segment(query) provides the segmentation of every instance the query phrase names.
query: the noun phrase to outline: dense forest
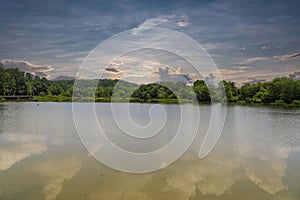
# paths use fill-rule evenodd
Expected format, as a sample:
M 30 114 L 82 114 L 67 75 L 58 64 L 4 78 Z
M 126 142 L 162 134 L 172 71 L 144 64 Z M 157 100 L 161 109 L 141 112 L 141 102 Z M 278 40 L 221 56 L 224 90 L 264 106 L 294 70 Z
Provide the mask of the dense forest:
M 243 104 L 267 104 L 275 106 L 289 106 L 300 107 L 300 80 L 293 80 L 286 77 L 276 78 L 269 82 L 253 84 L 246 84 L 240 88 L 236 87 L 235 82 L 223 81 L 223 85 L 225 90 L 225 94 L 221 96 L 219 91 L 220 87 L 207 86 L 203 80 L 196 80 L 191 87 L 182 82 L 171 82 L 153 83 L 145 85 L 139 85 L 123 81 L 106 79 L 96 80 L 80 80 L 80 86 L 73 91 L 74 80 L 59 80 L 55 81 L 49 80 L 35 76 L 30 73 L 23 72 L 16 68 L 10 68 L 6 69 L 0 64 L 0 91 L 1 101 L 6 101 L 5 96 L 18 96 L 22 95 L 31 96 L 33 101 L 58 101 L 56 102 L 72 101 L 72 95 L 74 91 L 78 101 L 89 101 L 108 102 L 113 100 L 120 101 L 140 102 L 157 103 L 201 102 L 205 103 L 214 102 L 223 102 Z M 95 85 L 97 85 L 96 90 L 93 89 Z

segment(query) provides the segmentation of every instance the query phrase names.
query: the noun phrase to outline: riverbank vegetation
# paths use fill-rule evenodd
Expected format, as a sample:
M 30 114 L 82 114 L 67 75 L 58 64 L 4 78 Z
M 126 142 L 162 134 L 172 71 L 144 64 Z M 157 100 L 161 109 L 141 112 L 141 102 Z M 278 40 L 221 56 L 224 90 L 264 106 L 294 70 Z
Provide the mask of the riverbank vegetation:
M 230 81 L 224 81 L 216 87 L 211 85 L 207 86 L 203 80 L 196 80 L 191 87 L 182 82 L 170 82 L 154 83 L 143 85 L 139 85 L 123 81 L 106 79 L 96 80 L 79 80 L 78 85 L 74 91 L 73 90 L 74 80 L 56 80 L 58 81 L 48 80 L 13 68 L 7 69 L 0 65 L 0 101 L 6 101 L 5 96 L 18 96 L 25 95 L 30 96 L 32 101 L 44 101 L 63 102 L 72 101 L 73 92 L 75 95 L 74 101 L 85 101 L 108 102 L 112 101 L 123 102 L 158 103 L 188 103 L 197 102 L 201 103 L 218 102 L 226 102 L 234 104 L 241 104 L 264 105 L 300 107 L 300 80 L 293 80 L 286 77 L 276 78 L 269 82 L 253 84 L 245 84 L 240 88 L 236 87 L 235 83 Z M 220 95 L 220 85 L 224 85 L 225 95 Z

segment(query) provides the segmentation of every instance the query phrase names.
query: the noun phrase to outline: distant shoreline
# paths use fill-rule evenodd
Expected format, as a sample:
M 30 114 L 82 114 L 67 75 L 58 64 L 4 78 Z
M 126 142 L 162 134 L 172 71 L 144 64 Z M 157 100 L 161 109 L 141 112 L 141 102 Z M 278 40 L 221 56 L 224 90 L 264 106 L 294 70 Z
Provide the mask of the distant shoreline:
M 72 98 L 68 101 L 51 101 L 48 99 L 38 97 L 39 100 L 38 100 L 34 98 L 30 100 L 26 99 L 12 100 L 6 100 L 0 99 L 0 103 L 11 102 L 21 102 L 19 103 L 28 102 L 34 102 L 39 103 L 43 102 L 48 103 L 46 102 L 53 103 L 106 103 L 120 103 L 141 104 L 176 104 L 174 105 L 183 104 L 201 105 L 205 105 L 220 104 L 230 106 L 239 106 L 260 107 L 264 107 L 283 108 L 300 108 L 299 104 L 292 104 L 270 103 L 257 103 L 225 102 L 197 102 L 185 99 L 179 99 L 181 100 L 173 99 L 155 99 L 149 100 L 143 101 L 145 100 L 132 99 L 128 101 L 128 99 L 119 99 L 112 101 L 110 100 L 112 99 L 100 98 L 96 98 L 96 101 L 93 101 L 89 98 L 79 101 L 72 101 Z
M 63 80 L 53 81 L 38 77 L 15 68 L 3 68 L 0 62 L 0 101 L 26 101 L 49 102 L 70 102 L 73 100 L 80 102 L 111 102 L 111 99 L 115 99 L 115 102 L 146 103 L 171 104 L 186 103 L 195 103 L 206 104 L 211 102 L 215 102 L 232 104 L 256 106 L 264 105 L 280 107 L 300 107 L 300 80 L 296 80 L 286 77 L 276 78 L 271 81 L 267 82 L 251 84 L 246 84 L 241 87 L 236 87 L 235 82 L 222 80 L 216 85 L 208 84 L 203 80 L 194 80 L 193 85 L 182 82 L 159 82 L 144 84 L 138 84 L 116 79 L 84 79 L 75 81 L 73 80 Z

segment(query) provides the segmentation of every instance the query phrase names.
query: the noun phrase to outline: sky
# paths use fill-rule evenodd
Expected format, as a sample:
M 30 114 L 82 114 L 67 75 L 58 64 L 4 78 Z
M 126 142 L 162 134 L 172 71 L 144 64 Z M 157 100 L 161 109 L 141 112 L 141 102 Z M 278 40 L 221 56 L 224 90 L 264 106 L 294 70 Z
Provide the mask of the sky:
M 94 0 L 80 1 L 54 0 L 50 1 L 32 0 L 13 0 L 9 1 L 2 1 L 0 7 L 0 34 L 0 62 L 6 67 L 17 67 L 22 70 L 46 76 L 51 79 L 61 76 L 75 76 L 85 57 L 100 43 L 121 32 L 136 28 L 151 27 L 168 28 L 182 33 L 192 38 L 204 47 L 216 64 L 224 79 L 234 81 L 238 83 L 270 80 L 276 77 L 289 76 L 296 79 L 300 77 L 300 2 L 296 0 L 284 1 L 262 1 L 256 0 L 234 1 L 228 0 L 203 1 L 199 0 L 179 1 L 174 0 L 132 1 L 127 0 L 113 1 L 98 1 Z M 159 63 L 153 70 L 151 75 L 161 72 L 165 73 L 170 67 L 166 63 Z M 170 74 L 181 75 L 189 75 L 178 65 L 172 66 L 175 70 L 169 70 Z M 142 64 L 144 56 L 136 54 L 134 58 L 139 58 Z M 105 70 L 109 73 L 118 73 L 123 70 L 115 69 L 116 72 Z M 156 62 L 154 55 L 152 62 Z

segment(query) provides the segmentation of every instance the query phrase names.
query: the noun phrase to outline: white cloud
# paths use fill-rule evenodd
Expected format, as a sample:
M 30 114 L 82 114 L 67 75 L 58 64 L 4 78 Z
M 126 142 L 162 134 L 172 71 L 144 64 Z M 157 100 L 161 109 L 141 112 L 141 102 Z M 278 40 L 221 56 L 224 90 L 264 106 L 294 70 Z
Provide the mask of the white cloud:
M 178 27 L 185 27 L 189 25 L 189 19 L 187 15 L 171 15 L 169 16 L 162 16 L 154 18 L 148 19 L 138 26 L 138 28 L 157 27 L 173 28 Z
M 186 21 L 181 21 L 176 23 L 177 25 L 177 26 L 181 27 L 185 27 L 189 25 L 190 24 Z
M 262 46 L 262 50 L 268 50 L 272 47 L 269 46 Z

